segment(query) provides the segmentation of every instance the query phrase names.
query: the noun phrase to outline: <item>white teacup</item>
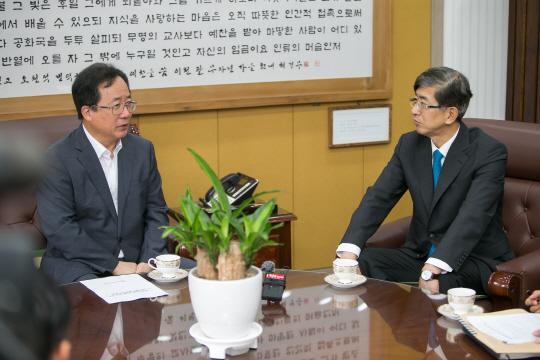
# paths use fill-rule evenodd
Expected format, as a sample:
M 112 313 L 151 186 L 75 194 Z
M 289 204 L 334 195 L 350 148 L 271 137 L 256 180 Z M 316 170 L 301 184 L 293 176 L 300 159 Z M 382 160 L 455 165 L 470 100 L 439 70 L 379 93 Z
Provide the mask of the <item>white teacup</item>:
M 467 288 L 453 288 L 448 290 L 447 294 L 448 298 L 448 302 L 454 311 L 454 312 L 457 315 L 467 314 L 474 304 L 476 294 L 475 290 Z
M 349 259 L 336 259 L 333 263 L 333 267 L 334 273 L 337 277 L 339 283 L 344 284 L 348 284 L 352 283 L 352 279 L 357 272 L 358 268 L 358 261 Z
M 176 272 L 179 268 L 181 259 L 179 255 L 168 254 L 164 255 L 160 255 L 155 258 L 148 259 L 148 264 L 151 268 L 156 270 L 162 273 L 163 278 L 173 278 Z M 152 265 L 152 262 L 154 262 L 155 266 Z

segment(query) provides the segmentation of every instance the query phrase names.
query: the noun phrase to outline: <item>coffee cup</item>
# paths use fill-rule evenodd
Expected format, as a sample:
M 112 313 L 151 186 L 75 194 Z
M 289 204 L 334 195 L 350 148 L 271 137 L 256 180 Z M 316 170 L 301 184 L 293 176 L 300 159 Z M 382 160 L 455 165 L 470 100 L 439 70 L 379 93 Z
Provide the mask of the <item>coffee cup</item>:
M 334 273 L 337 277 L 339 283 L 344 284 L 351 284 L 353 277 L 357 274 L 358 266 L 358 261 L 349 259 L 336 259 L 333 263 L 333 267 Z
M 148 259 L 148 264 L 151 268 L 156 270 L 161 273 L 163 278 L 173 278 L 180 266 L 180 262 L 181 260 L 180 256 L 171 254 L 164 255 L 160 255 L 155 258 Z M 152 265 L 152 262 L 154 262 L 155 266 Z
M 448 290 L 447 294 L 448 298 L 448 302 L 454 311 L 454 314 L 459 315 L 468 313 L 474 304 L 476 295 L 476 291 L 472 289 L 466 288 L 453 288 Z

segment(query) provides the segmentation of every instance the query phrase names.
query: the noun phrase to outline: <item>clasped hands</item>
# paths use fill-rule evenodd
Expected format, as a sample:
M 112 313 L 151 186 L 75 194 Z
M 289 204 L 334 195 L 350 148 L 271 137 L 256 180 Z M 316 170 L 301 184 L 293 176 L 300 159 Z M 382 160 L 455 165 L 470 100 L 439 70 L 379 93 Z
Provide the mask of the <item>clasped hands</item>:
M 149 270 L 151 270 L 149 266 L 146 262 L 137 264 L 133 262 L 129 262 L 119 261 L 118 265 L 116 267 L 112 272 L 113 275 L 121 275 L 139 273 L 146 273 L 151 271 Z

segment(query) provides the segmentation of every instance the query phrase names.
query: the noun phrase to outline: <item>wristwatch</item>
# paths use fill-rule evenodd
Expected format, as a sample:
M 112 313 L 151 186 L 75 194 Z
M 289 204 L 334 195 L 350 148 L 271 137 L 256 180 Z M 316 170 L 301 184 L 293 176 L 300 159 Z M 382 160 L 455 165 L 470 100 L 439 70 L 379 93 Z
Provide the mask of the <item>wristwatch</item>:
M 428 269 L 424 269 L 421 273 L 421 277 L 424 281 L 428 281 L 436 279 L 439 277 L 439 274 L 436 274 L 432 272 L 432 271 Z

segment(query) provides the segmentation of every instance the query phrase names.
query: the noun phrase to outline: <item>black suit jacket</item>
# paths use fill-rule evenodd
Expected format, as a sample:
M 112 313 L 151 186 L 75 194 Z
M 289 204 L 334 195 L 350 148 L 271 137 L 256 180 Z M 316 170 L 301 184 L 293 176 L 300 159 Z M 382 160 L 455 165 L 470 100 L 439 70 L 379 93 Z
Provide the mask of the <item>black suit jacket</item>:
M 442 167 L 435 192 L 433 186 L 431 140 L 415 131 L 402 135 L 389 162 L 374 185 L 368 189 L 357 210 L 353 213 L 350 224 L 341 242 L 354 244 L 363 249 L 368 239 L 375 232 L 404 193 L 409 190 L 413 203 L 413 214 L 408 234 L 402 249 L 412 257 L 422 258 L 428 254 L 432 244 L 437 247 L 432 256 L 445 262 L 456 272 L 467 258 L 486 263 L 479 269 L 488 269 L 481 272 L 482 281 L 485 285 L 491 272 L 498 263 L 509 260 L 515 257 L 508 240 L 503 230 L 502 213 L 505 168 L 507 156 L 506 146 L 489 136 L 478 128 L 468 128 L 461 122 L 458 134 L 449 151 Z
M 41 265 L 42 269 L 60 283 L 70 283 L 85 274 L 112 272 L 117 265 L 120 248 L 124 252 L 125 261 L 139 263 L 166 252 L 166 239 L 162 239 L 159 227 L 168 223 L 167 210 L 161 187 L 161 178 L 157 168 L 153 145 L 147 140 L 129 133 L 122 141 L 122 148 L 118 154 L 118 215 L 103 171 L 94 149 L 85 134 L 82 125 L 65 138 L 59 141 L 46 151 L 49 169 L 38 184 L 36 191 L 36 197 L 41 226 L 48 243 Z

